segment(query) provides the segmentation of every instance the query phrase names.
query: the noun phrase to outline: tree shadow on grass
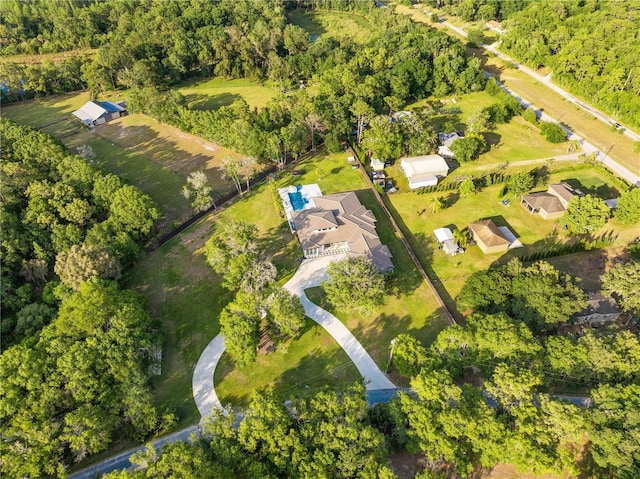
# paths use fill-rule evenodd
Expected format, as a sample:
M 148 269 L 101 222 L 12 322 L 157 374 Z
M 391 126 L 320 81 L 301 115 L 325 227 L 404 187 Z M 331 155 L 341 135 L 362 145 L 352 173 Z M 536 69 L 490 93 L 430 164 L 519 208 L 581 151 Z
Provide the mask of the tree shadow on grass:
M 618 189 L 614 187 L 607 184 L 602 184 L 598 186 L 593 186 L 588 188 L 583 185 L 579 180 L 574 178 L 564 179 L 561 181 L 569 184 L 572 188 L 577 189 L 581 191 L 585 194 L 589 194 L 597 197 L 603 199 L 611 199 L 618 198 L 621 194 Z
M 242 95 L 226 92 L 215 94 L 216 95 L 208 95 L 197 93 L 192 93 L 185 96 L 187 103 L 191 109 L 200 110 L 216 110 L 223 106 L 229 106 L 236 100 L 242 99 Z

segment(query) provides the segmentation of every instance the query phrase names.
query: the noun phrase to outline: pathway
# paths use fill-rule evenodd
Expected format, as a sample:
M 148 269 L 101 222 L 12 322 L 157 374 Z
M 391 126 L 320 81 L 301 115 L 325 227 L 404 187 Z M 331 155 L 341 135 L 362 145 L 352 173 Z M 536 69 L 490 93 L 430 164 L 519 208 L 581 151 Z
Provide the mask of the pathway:
M 347 255 L 336 255 L 304 260 L 294 275 L 283 287 L 300 298 L 306 315 L 322 326 L 338 343 L 352 360 L 364 379 L 367 391 L 388 390 L 398 389 L 378 367 L 369 354 L 343 323 L 330 313 L 311 302 L 305 295 L 304 290 L 311 287 L 319 286 L 326 278 L 326 268 L 333 261 L 339 261 Z M 216 366 L 225 350 L 224 339 L 219 334 L 207 346 L 200 357 L 194 371 L 192 382 L 194 399 L 203 421 L 209 416 L 214 409 L 223 409 L 214 388 L 214 374 Z

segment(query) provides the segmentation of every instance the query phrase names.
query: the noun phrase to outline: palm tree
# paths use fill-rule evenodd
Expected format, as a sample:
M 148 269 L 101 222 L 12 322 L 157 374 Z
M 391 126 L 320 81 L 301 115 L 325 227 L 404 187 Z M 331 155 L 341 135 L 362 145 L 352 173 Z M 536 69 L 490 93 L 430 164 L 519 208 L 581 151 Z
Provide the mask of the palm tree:
M 439 211 L 440 211 L 445 208 L 446 204 L 444 197 L 440 196 L 439 197 L 433 196 L 429 201 L 429 205 L 431 209 L 432 214 L 434 214 Z

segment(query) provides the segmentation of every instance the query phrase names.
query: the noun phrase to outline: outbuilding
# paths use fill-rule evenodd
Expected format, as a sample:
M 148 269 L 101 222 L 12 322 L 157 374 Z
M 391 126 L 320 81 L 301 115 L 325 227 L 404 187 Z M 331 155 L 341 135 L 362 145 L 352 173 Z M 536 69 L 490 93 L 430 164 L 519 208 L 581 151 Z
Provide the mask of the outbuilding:
M 448 173 L 449 168 L 445 160 L 439 155 L 426 155 L 422 156 L 401 158 L 400 166 L 409 181 L 409 188 L 414 189 L 424 187 L 433 186 L 437 184 L 440 177 L 445 177 Z
M 102 102 L 90 101 L 83 105 L 80 109 L 73 112 L 73 115 L 81 121 L 87 126 L 91 128 L 96 126 L 118 118 L 127 114 L 126 109 L 122 103 L 117 103 L 106 101 Z

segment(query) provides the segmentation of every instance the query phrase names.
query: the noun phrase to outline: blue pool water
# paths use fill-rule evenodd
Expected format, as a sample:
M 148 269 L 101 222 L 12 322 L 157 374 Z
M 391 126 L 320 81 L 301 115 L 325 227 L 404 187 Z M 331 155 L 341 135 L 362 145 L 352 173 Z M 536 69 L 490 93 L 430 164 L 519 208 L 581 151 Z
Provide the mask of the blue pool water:
M 298 191 L 294 193 L 289 192 L 288 195 L 290 199 L 291 204 L 294 211 L 298 211 L 304 209 L 306 203 L 308 203 L 308 200 L 302 197 L 302 195 L 300 191 Z

